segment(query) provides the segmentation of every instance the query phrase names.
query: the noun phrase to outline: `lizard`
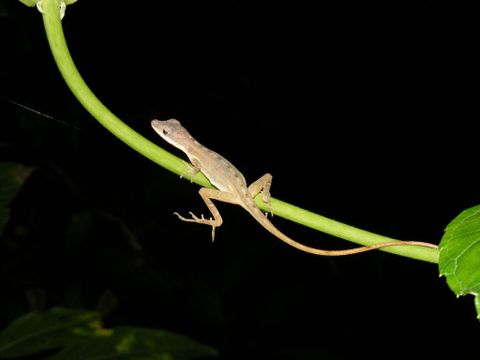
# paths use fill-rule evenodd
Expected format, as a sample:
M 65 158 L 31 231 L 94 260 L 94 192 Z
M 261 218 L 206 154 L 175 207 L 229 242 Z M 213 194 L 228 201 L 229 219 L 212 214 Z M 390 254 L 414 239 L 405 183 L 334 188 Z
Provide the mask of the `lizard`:
M 436 245 L 418 241 L 390 241 L 344 250 L 328 250 L 307 246 L 289 237 L 279 230 L 273 224 L 255 203 L 254 199 L 259 193 L 266 204 L 270 204 L 270 189 L 272 181 L 272 175 L 267 173 L 248 186 L 244 176 L 235 166 L 222 156 L 204 146 L 194 139 L 178 120 L 172 119 L 162 121 L 155 119 L 151 121 L 151 125 L 156 133 L 167 142 L 185 153 L 193 166 L 191 176 L 201 171 L 216 189 L 204 187 L 200 188 L 199 193 L 214 218 L 206 218 L 202 215 L 198 217 L 189 211 L 191 217 L 187 218 L 175 212 L 176 216 L 183 221 L 209 225 L 212 227 L 212 242 L 215 237 L 215 228 L 222 226 L 223 220 L 213 200 L 239 205 L 245 210 L 270 233 L 289 245 L 300 250 L 311 254 L 327 256 L 339 256 L 355 254 L 390 246 L 411 245 L 438 248 Z

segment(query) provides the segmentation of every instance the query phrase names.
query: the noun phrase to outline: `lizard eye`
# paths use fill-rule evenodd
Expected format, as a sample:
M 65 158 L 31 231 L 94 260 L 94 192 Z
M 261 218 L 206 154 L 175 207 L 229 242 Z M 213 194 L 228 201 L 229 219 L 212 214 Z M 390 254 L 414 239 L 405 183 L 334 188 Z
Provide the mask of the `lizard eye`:
M 165 129 L 162 129 L 162 131 L 164 135 L 168 135 L 169 132 Z

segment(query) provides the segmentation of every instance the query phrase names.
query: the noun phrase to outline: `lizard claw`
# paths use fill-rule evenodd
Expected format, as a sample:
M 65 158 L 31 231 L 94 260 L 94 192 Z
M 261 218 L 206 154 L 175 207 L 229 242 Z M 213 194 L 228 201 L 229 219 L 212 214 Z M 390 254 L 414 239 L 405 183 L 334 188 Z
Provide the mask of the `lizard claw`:
M 214 242 L 215 234 L 215 228 L 217 227 L 213 226 L 212 227 L 211 233 L 212 237 L 212 243 Z
M 177 216 L 180 220 L 189 222 L 194 220 L 186 218 L 185 217 L 176 212 L 172 213 Z

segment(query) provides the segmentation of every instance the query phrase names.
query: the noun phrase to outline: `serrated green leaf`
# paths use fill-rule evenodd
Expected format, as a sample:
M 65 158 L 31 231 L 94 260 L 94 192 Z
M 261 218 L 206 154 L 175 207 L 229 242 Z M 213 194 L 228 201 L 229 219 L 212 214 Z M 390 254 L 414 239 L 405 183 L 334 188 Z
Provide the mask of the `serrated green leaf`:
M 59 349 L 58 353 L 49 358 L 49 360 L 90 360 L 104 358 L 119 360 L 153 360 L 157 359 L 182 360 L 188 360 L 216 356 L 218 351 L 210 347 L 199 343 L 187 337 L 177 334 L 162 330 L 128 327 L 122 327 L 111 329 L 106 329 L 102 327 L 99 314 L 91 311 L 55 308 L 43 313 L 30 313 L 12 322 L 0 335 L 0 358 L 11 358 L 35 354 L 42 351 Z
M 0 236 L 3 231 L 4 227 L 8 222 L 10 213 L 8 206 L 12 200 L 17 194 L 34 169 L 20 164 L 10 163 L 1 163 L 0 166 Z
M 480 301 L 479 297 L 480 289 L 480 205 L 465 210 L 452 221 L 447 227 L 440 243 L 439 271 L 441 276 L 446 276 L 447 282 L 451 290 L 458 296 L 462 296 L 466 294 L 471 294 L 475 296 L 475 305 L 477 312 L 477 317 L 480 318 Z

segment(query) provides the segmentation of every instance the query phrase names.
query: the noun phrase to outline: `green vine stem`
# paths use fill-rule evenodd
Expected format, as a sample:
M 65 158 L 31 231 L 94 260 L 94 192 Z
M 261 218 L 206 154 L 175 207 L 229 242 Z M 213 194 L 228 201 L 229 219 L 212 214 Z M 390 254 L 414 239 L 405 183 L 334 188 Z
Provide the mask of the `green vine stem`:
M 136 132 L 115 116 L 108 108 L 104 106 L 88 87 L 77 70 L 69 52 L 64 35 L 60 17 L 59 0 L 42 0 L 44 25 L 50 48 L 56 63 L 66 83 L 75 96 L 90 114 L 104 126 L 111 133 L 144 156 L 165 168 L 179 175 L 188 173 L 189 164 L 159 147 Z M 334 236 L 362 245 L 371 245 L 383 242 L 395 241 L 397 240 L 350 226 L 292 205 L 276 199 L 272 199 L 271 206 L 272 210 L 276 215 Z M 398 255 L 437 264 L 439 255 L 438 249 L 408 245 L 383 248 L 381 250 Z M 202 186 L 213 187 L 200 172 L 191 180 Z M 264 211 L 269 208 L 257 197 L 257 203 Z

